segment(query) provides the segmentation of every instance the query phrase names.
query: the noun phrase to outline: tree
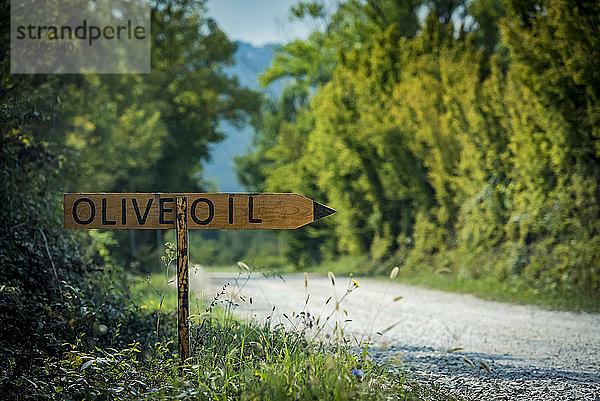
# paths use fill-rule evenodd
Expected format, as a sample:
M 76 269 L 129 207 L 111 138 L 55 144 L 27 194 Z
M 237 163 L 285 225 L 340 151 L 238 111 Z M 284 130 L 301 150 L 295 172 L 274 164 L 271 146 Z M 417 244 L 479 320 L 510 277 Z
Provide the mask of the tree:
M 79 177 L 75 171 L 73 190 L 83 188 L 108 191 L 198 191 L 203 187 L 201 162 L 209 157 L 208 144 L 223 139 L 218 122 L 224 118 L 240 125 L 257 109 L 258 98 L 255 93 L 239 87 L 236 80 L 225 76 L 221 68 L 231 62 L 235 47 L 211 19 L 206 17 L 203 3 L 189 0 L 155 2 L 152 9 L 152 72 L 147 75 L 92 75 L 76 81 L 66 80 L 69 92 L 66 144 L 75 150 L 83 168 Z
M 374 47 L 370 44 L 373 36 L 393 35 L 411 37 L 416 34 L 418 27 L 416 12 L 418 4 L 409 2 L 378 1 L 366 2 L 350 1 L 340 6 L 338 11 L 330 17 L 322 15 L 320 8 L 302 2 L 294 11 L 299 18 L 309 14 L 327 21 L 326 33 L 314 32 L 306 42 L 297 41 L 283 47 L 272 66 L 262 77 L 264 85 L 281 78 L 291 81 L 279 104 L 271 107 L 263 121 L 256 151 L 238 162 L 246 182 L 260 183 L 261 187 L 271 190 L 301 191 L 329 202 L 334 198 L 341 206 L 350 204 L 353 211 L 336 230 L 343 249 L 361 252 L 367 251 L 375 234 L 373 229 L 377 220 L 369 217 L 374 208 L 368 194 L 377 193 L 379 207 L 377 212 L 387 216 L 384 220 L 396 227 L 398 219 L 389 218 L 398 207 L 388 207 L 390 203 L 381 190 L 383 185 L 377 172 L 380 155 L 370 146 L 353 139 L 354 130 L 345 135 L 343 147 L 360 160 L 355 163 L 339 163 L 339 157 L 344 157 L 346 153 L 336 155 L 336 144 L 322 140 L 332 136 L 328 129 L 314 123 L 326 113 L 342 114 L 329 106 L 339 103 L 336 96 L 349 97 L 353 95 L 340 95 L 337 91 L 349 86 L 343 84 L 356 70 L 341 74 L 339 64 L 363 51 L 367 55 Z M 312 246 L 300 251 L 297 246 L 292 248 L 294 253 L 315 252 Z M 355 185 L 358 179 L 365 180 L 368 190 Z M 386 70 L 384 79 L 391 78 L 395 65 Z M 325 181 L 325 177 L 334 177 L 336 173 L 346 179 Z M 371 178 L 365 178 L 359 167 L 365 167 Z M 381 239 L 388 228 L 375 230 Z M 310 95 L 316 91 L 318 95 L 312 101 Z M 248 171 L 256 173 L 254 178 L 248 177 Z M 294 242 L 298 244 L 310 240 L 306 238 Z M 325 92 L 336 99 L 327 99 Z M 394 28 L 388 29 L 388 23 L 393 23 Z M 336 87 L 331 80 L 341 82 Z M 348 127 L 354 123 L 351 115 Z M 338 172 L 336 166 L 346 166 Z M 395 227 L 389 235 L 395 237 Z M 329 154 L 325 149 L 330 149 L 333 154 Z M 367 225 L 365 219 L 372 220 Z
M 579 290 L 592 295 L 600 286 L 598 249 L 600 228 L 598 222 L 600 215 L 600 160 L 599 156 L 600 94 L 599 78 L 600 44 L 599 40 L 600 6 L 597 2 L 585 1 L 574 3 L 566 1 L 508 1 L 509 17 L 503 26 L 512 58 L 505 101 L 510 112 L 508 122 L 513 128 L 509 146 L 513 154 L 514 170 L 510 173 L 514 184 L 514 206 L 509 227 L 515 242 L 520 245 L 520 255 L 524 261 L 519 272 L 533 282 L 541 282 L 552 289 Z
M 153 3 L 151 13 L 151 33 L 152 69 L 149 75 L 112 75 L 59 76 L 57 84 L 63 88 L 61 118 L 45 135 L 51 143 L 64 145 L 69 178 L 64 191 L 115 192 L 197 192 L 205 189 L 202 173 L 202 162 L 210 157 L 208 145 L 225 138 L 219 127 L 219 121 L 227 120 L 236 124 L 244 124 L 259 108 L 259 97 L 255 92 L 239 87 L 236 79 L 228 77 L 222 71 L 223 67 L 231 63 L 235 46 L 206 14 L 203 2 L 188 0 L 166 0 Z M 114 249 L 122 263 L 130 262 L 128 249 L 129 233 L 120 231 L 110 234 L 119 239 L 119 246 Z M 147 244 L 146 248 L 161 247 L 155 233 L 139 232 L 135 241 L 139 244 Z M 142 261 L 153 266 L 158 258 L 145 251 L 152 259 Z
M 547 291 L 580 291 L 591 295 L 599 288 L 600 139 L 600 61 L 600 6 L 594 2 L 508 0 L 504 2 L 472 1 L 393 2 L 383 1 L 347 1 L 330 18 L 304 3 L 296 10 L 300 16 L 312 13 L 326 19 L 326 31 L 284 47 L 264 80 L 285 78 L 292 82 L 279 104 L 273 105 L 260 125 L 256 152 L 247 158 L 260 188 L 302 191 L 342 210 L 325 228 L 316 228 L 309 238 L 298 235 L 292 249 L 304 255 L 312 250 L 300 245 L 326 232 L 337 253 L 369 253 L 373 260 L 399 262 L 415 268 L 446 267 L 461 277 L 485 278 Z M 427 14 L 419 27 L 416 11 L 421 5 Z

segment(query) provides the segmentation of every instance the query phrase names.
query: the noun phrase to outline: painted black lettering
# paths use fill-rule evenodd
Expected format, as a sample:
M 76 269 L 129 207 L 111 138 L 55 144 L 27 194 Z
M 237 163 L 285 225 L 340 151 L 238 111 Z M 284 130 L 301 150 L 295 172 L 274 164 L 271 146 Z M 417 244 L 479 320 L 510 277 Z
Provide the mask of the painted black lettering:
M 253 217 L 253 197 L 251 196 L 249 196 L 249 222 L 252 223 L 262 223 L 262 219 Z
M 121 201 L 121 223 L 122 225 L 126 225 L 126 199 L 122 198 Z
M 173 224 L 174 222 L 175 221 L 165 220 L 164 214 L 173 211 L 173 209 L 168 209 L 164 207 L 164 204 L 168 202 L 174 202 L 174 198 L 160 198 L 159 201 L 159 223 L 162 224 Z
M 214 216 L 214 205 L 209 199 L 203 198 L 199 198 L 192 202 L 190 216 L 191 214 L 192 219 L 196 224 L 205 225 L 209 224 L 212 220 Z M 199 202 L 203 202 L 207 204 L 209 210 L 208 217 L 204 220 L 199 220 L 196 215 L 196 208 Z
M 107 215 L 107 198 L 102 198 L 102 224 L 105 225 L 115 225 L 116 223 L 116 221 L 114 221 L 108 220 Z
M 143 217 L 140 215 L 140 211 L 137 203 L 137 199 L 133 198 L 132 201 L 135 213 L 136 213 L 137 218 L 138 222 L 140 225 L 144 225 L 146 221 L 149 211 L 153 201 L 153 198 L 150 198 L 146 206 L 146 208 Z
M 233 211 L 233 197 L 229 197 L 229 224 L 233 224 L 233 216 L 234 218 Z
M 73 219 L 74 219 L 76 223 L 84 225 L 90 224 L 94 219 L 95 217 L 95 206 L 93 202 L 93 201 L 88 198 L 80 198 L 75 201 L 73 205 Z M 86 220 L 82 220 L 78 217 L 77 213 L 77 209 L 78 205 L 83 202 L 85 202 L 89 204 L 91 209 L 90 217 Z

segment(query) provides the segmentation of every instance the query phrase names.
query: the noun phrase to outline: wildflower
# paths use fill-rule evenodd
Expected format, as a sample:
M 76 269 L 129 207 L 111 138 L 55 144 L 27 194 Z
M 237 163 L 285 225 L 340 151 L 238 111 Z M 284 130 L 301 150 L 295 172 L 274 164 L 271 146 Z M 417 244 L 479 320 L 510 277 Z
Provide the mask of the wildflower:
M 351 372 L 351 374 L 360 377 L 358 378 L 362 378 L 363 375 L 364 377 L 364 371 L 363 371 L 359 369 L 352 369 Z

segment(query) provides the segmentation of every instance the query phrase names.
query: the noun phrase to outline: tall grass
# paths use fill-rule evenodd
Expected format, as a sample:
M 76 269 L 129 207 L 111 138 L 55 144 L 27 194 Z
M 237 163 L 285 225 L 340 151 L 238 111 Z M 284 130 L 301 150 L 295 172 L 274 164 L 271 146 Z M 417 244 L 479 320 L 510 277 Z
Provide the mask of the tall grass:
M 157 343 L 145 348 L 134 342 L 124 349 L 87 349 L 84 341 L 66 345 L 63 358 L 44 360 L 42 374 L 29 388 L 33 398 L 62 399 L 104 399 L 135 400 L 176 399 L 213 400 L 379 400 L 387 399 L 410 400 L 445 400 L 449 398 L 432 388 L 426 388 L 411 382 L 402 374 L 391 373 L 386 365 L 378 364 L 369 357 L 366 344 L 349 343 L 353 337 L 344 331 L 347 314 L 343 306 L 345 301 L 359 284 L 350 277 L 347 287 L 341 291 L 336 287 L 336 277 L 331 272 L 332 297 L 325 302 L 323 315 L 311 316 L 305 308 L 287 319 L 292 324 L 276 323 L 268 318 L 261 322 L 243 320 L 235 316 L 236 301 L 226 298 L 227 291 L 221 290 L 210 304 L 196 304 L 198 312 L 191 321 L 191 357 L 185 361 L 179 360 L 173 341 L 162 340 L 157 330 Z M 137 298 L 147 303 L 148 308 L 161 313 L 172 325 L 175 306 L 170 299 L 176 290 L 169 285 L 170 275 L 167 262 L 165 277 L 150 277 L 144 287 L 140 284 L 136 285 Z M 253 267 L 240 262 L 237 294 L 254 271 Z M 310 298 L 308 279 L 305 275 L 306 307 Z M 149 306 L 153 297 L 155 308 Z M 251 304 L 251 298 L 242 300 Z
M 149 349 L 143 350 L 136 344 L 121 350 L 111 349 L 84 351 L 79 344 L 71 345 L 62 359 L 45 361 L 42 376 L 35 381 L 34 399 L 87 399 L 154 400 L 158 399 L 239 400 L 382 400 L 387 399 L 410 400 L 440 400 L 449 399 L 433 389 L 424 388 L 410 382 L 402 375 L 389 373 L 384 366 L 378 365 L 369 359 L 366 353 L 352 354 L 347 348 L 312 344 L 297 333 L 287 331 L 281 327 L 255 326 L 225 319 L 206 321 L 193 326 L 194 352 L 179 374 L 178 361 L 172 342 L 159 342 Z

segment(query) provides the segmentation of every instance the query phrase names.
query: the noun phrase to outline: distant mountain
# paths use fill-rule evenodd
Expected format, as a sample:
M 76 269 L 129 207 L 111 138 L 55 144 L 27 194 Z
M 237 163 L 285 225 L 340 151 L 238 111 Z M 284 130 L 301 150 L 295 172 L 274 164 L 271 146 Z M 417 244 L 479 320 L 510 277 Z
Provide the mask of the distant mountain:
M 218 191 L 227 192 L 241 192 L 245 189 L 238 183 L 233 160 L 233 156 L 245 154 L 248 150 L 254 130 L 250 127 L 246 127 L 240 130 L 225 121 L 221 127 L 226 136 L 225 140 L 217 144 L 211 145 L 211 161 L 204 164 L 204 175 L 207 181 L 213 183 Z M 259 90 L 258 76 L 271 65 L 276 45 L 265 45 L 261 47 L 256 47 L 250 44 L 242 42 L 236 42 L 238 48 L 234 56 L 235 60 L 235 65 L 225 68 L 224 72 L 229 76 L 234 76 L 238 78 L 240 85 L 255 90 Z M 276 82 L 264 90 L 268 95 L 277 99 L 282 91 L 280 82 Z
M 265 70 L 271 66 L 274 52 L 278 45 L 272 44 L 267 44 L 261 47 L 256 47 L 247 43 L 236 41 L 238 48 L 234 56 L 235 60 L 235 65 L 224 69 L 224 72 L 228 75 L 237 77 L 241 86 L 256 90 L 260 89 L 258 83 L 258 75 L 262 74 Z M 281 82 L 275 82 L 266 89 L 266 93 L 274 97 L 278 98 L 281 93 Z

